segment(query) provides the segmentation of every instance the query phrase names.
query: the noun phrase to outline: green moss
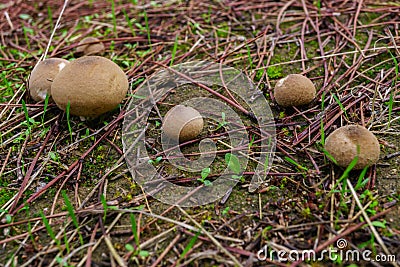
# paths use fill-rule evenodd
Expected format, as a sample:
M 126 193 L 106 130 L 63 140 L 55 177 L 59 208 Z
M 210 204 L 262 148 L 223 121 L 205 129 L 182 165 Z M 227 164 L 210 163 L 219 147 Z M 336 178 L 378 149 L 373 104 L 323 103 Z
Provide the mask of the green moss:
M 267 68 L 267 74 L 270 79 L 276 79 L 284 77 L 283 70 L 281 66 L 271 66 Z
M 0 207 L 4 205 L 6 203 L 13 197 L 14 193 L 8 189 L 4 188 L 0 188 Z

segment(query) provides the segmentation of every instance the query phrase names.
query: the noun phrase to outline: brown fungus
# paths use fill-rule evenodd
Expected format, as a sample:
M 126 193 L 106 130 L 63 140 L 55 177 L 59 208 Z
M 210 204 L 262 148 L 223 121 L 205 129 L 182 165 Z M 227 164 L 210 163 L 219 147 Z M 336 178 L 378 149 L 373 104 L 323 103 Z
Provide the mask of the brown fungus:
M 96 56 L 84 56 L 73 61 L 64 68 L 55 79 L 51 88 L 51 92 L 54 100 L 58 107 L 65 111 L 69 101 L 70 105 L 70 114 L 79 116 L 94 117 L 114 109 L 125 97 L 128 89 L 128 78 L 119 66 L 107 58 Z
M 293 106 L 300 106 L 308 104 L 315 98 L 316 94 L 316 89 L 314 85 L 311 80 L 304 76 L 299 74 L 291 74 L 277 82 L 274 91 L 274 96 L 276 101 L 279 105 L 284 107 Z
M 32 71 L 28 82 L 28 86 L 30 94 L 33 99 L 38 102 L 44 100 L 47 94 L 51 95 L 51 86 L 55 78 L 59 73 L 68 63 L 70 62 L 66 60 L 61 58 L 50 58 L 42 61 L 38 63 Z
M 362 169 L 367 166 L 374 164 L 378 161 L 380 152 L 380 146 L 377 139 L 374 134 L 364 127 L 357 125 L 347 125 L 337 129 L 326 138 L 325 149 L 336 161 L 337 165 L 345 168 L 349 166 L 353 159 L 358 155 L 358 159 L 354 169 Z
M 97 38 L 93 37 L 86 37 L 79 42 L 79 46 L 76 48 L 76 52 L 85 55 L 98 55 L 104 52 L 105 51 L 105 47 L 103 43 Z
M 177 140 L 179 137 L 179 141 L 184 142 L 193 139 L 201 133 L 204 124 L 203 119 L 200 113 L 195 109 L 191 107 L 187 107 L 183 105 L 176 105 L 168 111 L 164 117 L 163 126 L 163 131 L 169 138 Z

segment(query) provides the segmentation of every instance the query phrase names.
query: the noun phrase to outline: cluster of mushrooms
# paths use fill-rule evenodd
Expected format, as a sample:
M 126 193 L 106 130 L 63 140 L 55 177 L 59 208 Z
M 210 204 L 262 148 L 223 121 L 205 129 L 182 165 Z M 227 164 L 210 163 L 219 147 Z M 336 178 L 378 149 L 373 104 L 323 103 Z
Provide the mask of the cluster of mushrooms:
M 364 127 L 357 125 L 349 125 L 338 128 L 327 137 L 325 144 L 325 149 L 332 157 L 337 165 L 346 168 L 357 157 L 357 162 L 353 168 L 354 170 L 361 169 L 376 163 L 379 159 L 380 147 L 377 139 L 374 134 Z M 164 118 L 163 131 L 168 137 L 177 139 L 181 142 L 187 141 L 196 138 L 201 132 L 204 124 L 203 119 L 199 112 L 191 107 L 187 107 L 182 105 L 177 105 L 168 111 Z M 312 81 L 303 75 L 297 74 L 291 74 L 277 82 L 274 91 L 274 97 L 276 102 L 282 107 L 303 106 L 312 102 L 316 96 L 316 89 Z
M 353 168 L 354 170 L 361 169 L 376 163 L 378 161 L 380 152 L 380 146 L 377 139 L 374 134 L 364 127 L 359 125 L 346 125 L 337 129 L 330 134 L 325 141 L 325 149 L 333 158 L 336 162 L 337 165 L 345 168 L 348 167 L 355 157 L 358 157 L 356 164 Z M 274 95 L 276 102 L 280 105 L 285 107 L 292 106 L 300 106 L 309 104 L 316 97 L 316 89 L 312 81 L 303 75 L 295 74 L 291 74 L 286 77 L 278 81 L 274 89 Z
M 66 110 L 69 105 L 69 114 L 87 117 L 96 117 L 115 108 L 124 98 L 128 89 L 128 81 L 126 76 L 119 66 L 108 59 L 100 56 L 92 56 L 104 52 L 104 46 L 97 38 L 89 37 L 82 40 L 77 48 L 77 52 L 86 55 L 70 62 L 60 58 L 50 58 L 40 62 L 32 71 L 29 81 L 30 94 L 35 101 L 43 101 L 48 94 L 60 109 Z M 365 127 L 357 125 L 347 125 L 337 129 L 328 136 L 325 143 L 325 149 L 332 157 L 337 165 L 347 168 L 356 156 L 358 159 L 354 169 L 362 169 L 375 163 L 379 160 L 380 148 L 377 138 Z M 184 142 L 196 138 L 202 131 L 204 124 L 201 114 L 194 108 L 182 105 L 176 105 L 168 111 L 163 120 L 163 132 L 170 138 Z M 274 91 L 274 99 L 281 107 L 303 106 L 312 102 L 316 96 L 316 88 L 311 80 L 301 74 L 291 74 L 277 82 Z
M 97 38 L 90 37 L 83 39 L 77 48 L 77 53 L 85 55 L 70 62 L 64 59 L 58 58 L 48 58 L 38 63 L 32 71 L 30 76 L 28 85 L 31 97 L 36 101 L 41 101 L 45 100 L 48 94 L 50 100 L 55 102 L 58 107 L 64 111 L 68 109 L 70 114 L 85 117 L 93 118 L 112 110 L 125 98 L 129 85 L 127 77 L 119 66 L 107 58 L 93 55 L 104 52 L 104 46 Z

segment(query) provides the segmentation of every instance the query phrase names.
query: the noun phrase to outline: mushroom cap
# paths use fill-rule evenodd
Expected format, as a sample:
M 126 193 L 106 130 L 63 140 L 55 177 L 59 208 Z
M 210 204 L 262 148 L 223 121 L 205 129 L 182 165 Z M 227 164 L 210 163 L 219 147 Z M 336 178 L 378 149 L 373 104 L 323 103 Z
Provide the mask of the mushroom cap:
M 52 83 L 58 73 L 69 63 L 69 61 L 61 58 L 50 58 L 42 61 L 38 63 L 32 71 L 28 82 L 28 86 L 30 94 L 33 99 L 38 102 L 44 100 L 47 94 L 50 94 L 51 88 Z
M 162 128 L 165 134 L 170 138 L 175 140 L 179 138 L 179 142 L 184 142 L 193 139 L 200 134 L 203 128 L 204 124 L 203 119 L 201 115 L 196 109 L 182 105 L 177 105 L 172 108 L 165 114 Z
M 355 169 L 362 169 L 367 166 L 374 164 L 378 161 L 380 152 L 380 146 L 377 139 L 374 134 L 364 127 L 359 125 L 347 125 L 337 129 L 328 136 L 325 143 L 325 150 L 337 161 L 337 165 L 343 167 L 347 167 L 358 154 L 358 160 L 354 168 Z M 359 149 L 359 155 L 357 152 Z
M 86 37 L 79 42 L 80 46 L 77 47 L 76 50 L 77 53 L 81 53 L 85 55 L 89 55 L 100 54 L 104 52 L 105 51 L 105 47 L 104 45 L 98 38 L 94 37 Z M 93 42 L 99 42 L 97 43 L 91 43 Z
M 274 91 L 274 96 L 278 104 L 285 107 L 292 106 L 299 106 L 308 104 L 315 98 L 316 94 L 316 89 L 314 85 L 311 80 L 304 76 L 299 74 L 290 74 L 284 78 L 280 79 L 276 84 Z
M 55 102 L 60 109 L 65 110 L 69 101 L 70 105 L 70 114 L 89 117 L 94 117 L 114 109 L 124 98 L 127 92 L 129 86 L 127 77 L 120 67 L 109 59 L 98 56 L 84 56 L 73 61 L 64 68 L 54 80 L 51 89 L 52 96 Z

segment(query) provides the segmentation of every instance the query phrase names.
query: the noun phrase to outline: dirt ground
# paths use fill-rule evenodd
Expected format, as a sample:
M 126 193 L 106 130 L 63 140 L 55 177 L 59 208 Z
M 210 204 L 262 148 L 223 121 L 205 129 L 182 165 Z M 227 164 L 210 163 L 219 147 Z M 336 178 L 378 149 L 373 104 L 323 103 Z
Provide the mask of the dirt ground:
M 373 266 L 400 266 L 400 115 L 399 70 L 400 48 L 400 4 L 395 1 L 347 0 L 329 1 L 293 0 L 149 1 L 145 0 L 119 1 L 31 1 L 0 1 L 0 266 Z M 126 122 L 134 102 L 144 99 L 137 93 L 163 70 L 192 61 L 209 61 L 239 70 L 254 84 L 254 97 L 262 96 L 267 101 L 274 125 L 276 144 L 269 163 L 271 167 L 263 176 L 264 181 L 255 192 L 248 192 L 252 177 L 269 148 L 263 142 L 263 131 L 249 110 L 251 105 L 237 94 L 217 85 L 201 87 L 197 84 L 178 86 L 156 102 L 147 119 L 142 151 L 150 158 L 144 163 L 156 170 L 158 176 L 178 186 L 205 188 L 227 169 L 231 178 L 237 180 L 235 186 L 221 198 L 204 205 L 189 207 L 166 204 L 150 194 L 137 178 L 143 168 L 132 168 L 126 156 Z M 58 108 L 52 100 L 35 102 L 32 98 L 28 86 L 29 74 L 42 58 L 63 58 L 71 62 L 82 56 L 77 50 L 80 41 L 89 36 L 98 38 L 105 48 L 95 54 L 110 59 L 123 70 L 129 80 L 129 90 L 118 107 L 95 118 L 74 116 Z M 227 137 L 233 123 L 225 119 L 225 113 L 217 120 L 206 118 L 202 131 L 193 141 L 179 146 L 185 158 L 194 161 L 201 156 L 199 143 L 206 138 L 214 142 L 217 153 L 206 175 L 204 170 L 192 172 L 178 168 L 169 161 L 161 139 L 163 116 L 175 105 L 201 96 L 226 103 L 240 118 L 248 140 L 243 151 L 249 163 L 237 172 L 226 157 L 236 149 Z M 380 147 L 379 162 L 362 170 L 347 170 L 334 164 L 324 149 L 324 141 L 336 128 L 352 124 L 365 126 L 377 137 Z M 309 104 L 297 107 L 280 107 L 273 94 L 276 82 L 290 74 L 301 74 L 309 78 L 316 87 L 316 98 Z M 308 251 L 315 253 L 317 259 L 296 257 Z M 135 133 L 137 124 L 130 124 L 128 129 Z

